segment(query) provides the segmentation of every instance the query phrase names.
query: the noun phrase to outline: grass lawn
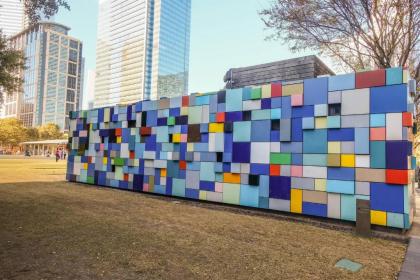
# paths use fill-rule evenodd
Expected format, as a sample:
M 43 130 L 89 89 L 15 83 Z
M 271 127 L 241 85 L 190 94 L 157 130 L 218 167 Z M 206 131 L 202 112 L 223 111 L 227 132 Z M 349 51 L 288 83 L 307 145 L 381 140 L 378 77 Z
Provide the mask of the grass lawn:
M 220 207 L 201 207 L 200 203 L 184 201 L 173 203 L 174 199 L 156 197 L 149 195 L 64 182 L 65 163 L 42 159 L 14 159 L 0 158 L 0 279 L 394 279 L 400 269 L 406 248 L 405 244 L 388 240 L 360 238 L 349 233 L 320 228 L 310 225 L 243 213 L 239 211 L 227 211 Z M 354 273 L 333 267 L 335 263 L 344 256 L 365 266 L 358 272 Z

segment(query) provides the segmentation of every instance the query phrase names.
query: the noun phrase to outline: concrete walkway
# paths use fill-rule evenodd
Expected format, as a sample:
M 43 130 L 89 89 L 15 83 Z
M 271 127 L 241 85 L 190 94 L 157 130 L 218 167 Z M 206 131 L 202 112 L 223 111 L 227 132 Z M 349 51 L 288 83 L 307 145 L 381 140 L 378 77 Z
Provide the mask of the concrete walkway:
M 416 215 L 413 223 L 412 228 L 409 233 L 410 237 L 411 237 L 403 265 L 398 278 L 400 280 L 420 280 L 420 189 L 416 188 Z

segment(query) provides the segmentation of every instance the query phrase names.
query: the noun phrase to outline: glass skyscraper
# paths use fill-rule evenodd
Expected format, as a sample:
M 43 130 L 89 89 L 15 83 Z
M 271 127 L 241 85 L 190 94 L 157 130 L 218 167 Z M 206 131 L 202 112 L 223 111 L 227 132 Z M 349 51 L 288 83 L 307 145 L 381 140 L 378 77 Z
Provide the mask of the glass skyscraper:
M 26 68 L 20 74 L 24 81 L 22 89 L 9 96 L 5 106 L 5 117 L 15 116 L 22 120 L 25 126 L 32 127 L 50 123 L 58 124 L 62 130 L 66 130 L 68 126 L 68 116 L 70 111 L 81 109 L 80 105 L 83 85 L 82 84 L 83 63 L 82 52 L 82 42 L 68 35 L 69 27 L 53 22 L 40 22 L 11 37 L 10 42 L 15 49 L 22 50 L 26 58 L 25 64 Z
M 130 103 L 142 100 L 183 95 L 188 93 L 188 79 L 191 9 L 191 0 L 100 0 L 99 7 L 95 94 L 95 107 Z

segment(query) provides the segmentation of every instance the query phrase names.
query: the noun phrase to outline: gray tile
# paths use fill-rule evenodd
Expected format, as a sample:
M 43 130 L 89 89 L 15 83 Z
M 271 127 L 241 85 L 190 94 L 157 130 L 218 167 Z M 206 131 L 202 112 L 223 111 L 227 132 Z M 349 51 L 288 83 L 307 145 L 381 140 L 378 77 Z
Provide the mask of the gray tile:
M 411 237 L 409 244 L 409 246 L 407 251 L 411 252 L 415 252 L 420 253 L 420 238 L 416 237 Z
M 408 272 L 417 275 L 419 275 L 419 280 L 420 278 L 420 267 L 418 262 L 412 260 L 408 260 L 406 258 L 402 266 L 401 271 Z
M 398 276 L 398 280 L 417 280 L 419 279 L 419 275 L 414 274 L 407 272 L 401 271 Z

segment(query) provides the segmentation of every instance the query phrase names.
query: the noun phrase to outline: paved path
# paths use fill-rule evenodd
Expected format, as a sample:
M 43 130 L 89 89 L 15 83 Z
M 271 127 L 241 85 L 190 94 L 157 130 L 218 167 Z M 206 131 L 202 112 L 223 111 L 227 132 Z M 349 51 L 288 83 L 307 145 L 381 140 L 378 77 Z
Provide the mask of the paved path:
M 405 259 L 400 273 L 399 274 L 399 280 L 420 280 L 420 189 L 416 189 L 416 214 L 411 231 L 409 232 L 410 240 Z

